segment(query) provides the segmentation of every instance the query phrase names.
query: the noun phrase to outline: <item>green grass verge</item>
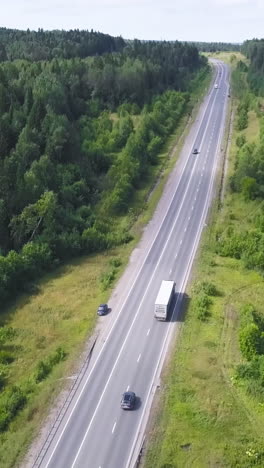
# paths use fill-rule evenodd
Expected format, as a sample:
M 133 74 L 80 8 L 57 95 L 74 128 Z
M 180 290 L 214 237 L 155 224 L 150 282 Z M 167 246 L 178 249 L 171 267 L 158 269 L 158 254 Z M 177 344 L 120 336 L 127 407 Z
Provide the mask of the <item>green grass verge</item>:
M 197 468 L 214 467 L 251 467 L 251 458 L 246 452 L 251 448 L 258 451 L 262 443 L 264 432 L 264 410 L 234 385 L 232 379 L 235 366 L 241 361 L 238 343 L 239 310 L 244 303 L 254 303 L 259 310 L 264 292 L 264 284 L 262 279 L 257 273 L 245 271 L 239 261 L 217 257 L 210 251 L 210 233 L 207 234 L 200 256 L 199 262 L 194 279 L 213 282 L 219 290 L 220 295 L 213 298 L 209 320 L 204 322 L 198 319 L 197 311 L 191 299 L 187 317 L 178 342 L 173 352 L 173 356 L 164 374 L 159 397 L 159 406 L 152 424 L 150 435 L 150 441 L 144 466 L 148 468 L 158 468 L 193 467 Z M 261 466 L 254 458 L 254 465 Z M 193 293 L 191 289 L 188 294 L 193 298 Z
M 226 52 L 204 53 L 207 57 L 215 58 L 221 60 L 226 63 L 230 65 L 236 65 L 239 60 L 245 61 L 245 56 L 239 52 L 230 52 L 226 51 Z
M 46 415 L 50 404 L 66 383 L 63 377 L 72 374 L 74 362 L 80 353 L 85 339 L 91 334 L 96 322 L 96 313 L 98 302 L 105 302 L 110 292 L 103 291 L 100 279 L 104 273 L 111 269 L 110 262 L 122 255 L 124 262 L 128 259 L 130 246 L 126 245 L 107 253 L 74 260 L 67 265 L 48 275 L 37 284 L 38 292 L 32 296 L 24 295 L 10 308 L 1 316 L 2 324 L 13 327 L 16 331 L 16 336 L 11 342 L 1 348 L 11 350 L 16 360 L 9 366 L 8 387 L 18 385 L 29 390 L 29 399 L 26 406 L 10 425 L 9 430 L 0 435 L 0 468 L 15 466 L 15 463 L 25 451 L 37 428 Z M 55 367 L 50 375 L 43 381 L 37 385 L 33 382 L 38 361 L 47 359 L 60 345 L 67 352 L 67 359 Z
M 8 431 L 0 434 L 0 468 L 8 468 L 16 466 L 21 460 L 47 414 L 52 403 L 58 394 L 67 384 L 67 377 L 75 370 L 76 360 L 80 354 L 87 338 L 92 335 L 96 322 L 96 310 L 99 302 L 106 302 L 115 284 L 125 267 L 132 251 L 141 236 L 143 226 L 151 219 L 170 172 L 178 157 L 183 141 L 182 135 L 187 131 L 188 125 L 195 117 L 199 103 L 210 81 L 209 74 L 200 84 L 191 98 L 190 107 L 193 111 L 192 117 L 185 115 L 174 134 L 170 137 L 161 154 L 157 165 L 152 167 L 148 179 L 135 195 L 128 214 L 112 221 L 123 227 L 130 227 L 135 239 L 127 245 L 120 246 L 108 252 L 87 257 L 78 258 L 41 279 L 36 285 L 36 293 L 22 295 L 13 305 L 1 313 L 1 324 L 16 330 L 16 334 L 12 341 L 6 343 L 0 348 L 12 353 L 15 359 L 8 367 L 7 388 L 17 385 L 27 392 L 28 401 L 25 407 L 10 424 Z M 36 385 L 34 378 L 39 361 L 45 361 L 60 346 L 67 354 L 67 358 L 55 366 L 46 379 Z M 116 259 L 122 259 L 122 264 L 118 267 L 112 267 Z

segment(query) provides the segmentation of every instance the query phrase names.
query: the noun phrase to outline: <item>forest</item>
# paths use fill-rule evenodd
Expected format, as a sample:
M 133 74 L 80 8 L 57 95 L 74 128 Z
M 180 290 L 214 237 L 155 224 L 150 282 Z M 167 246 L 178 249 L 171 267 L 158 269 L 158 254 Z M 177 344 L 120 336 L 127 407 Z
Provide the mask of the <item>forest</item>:
M 80 58 L 114 52 L 121 51 L 125 45 L 125 41 L 120 37 L 113 37 L 107 34 L 93 31 L 81 31 L 77 29 L 68 31 L 44 31 L 42 28 L 37 31 L 26 31 L 3 28 L 0 28 L 0 61 L 12 61 L 18 59 L 25 59 L 31 61 L 50 60 L 53 58 Z
M 249 60 L 248 65 L 243 62 L 239 61 L 233 75 L 233 89 L 236 96 L 239 100 L 235 125 L 237 133 L 236 144 L 236 158 L 234 170 L 230 180 L 231 193 L 240 197 L 245 205 L 250 207 L 250 217 L 241 218 L 239 225 L 236 224 L 236 216 L 231 214 L 227 225 L 223 228 L 219 227 L 216 237 L 215 252 L 221 256 L 239 259 L 246 270 L 256 270 L 263 278 L 264 270 L 264 127 L 263 106 L 264 78 L 264 40 L 253 40 L 244 42 L 242 50 Z M 238 341 L 243 362 L 235 367 L 234 381 L 245 388 L 246 393 L 257 400 L 259 404 L 263 404 L 264 398 L 264 328 L 263 311 L 251 303 L 245 303 L 239 312 L 239 326 Z M 249 112 L 256 114 L 259 127 L 259 137 L 254 141 L 248 141 L 244 131 L 248 128 L 249 118 Z
M 264 153 L 264 122 L 262 102 L 258 97 L 264 82 L 264 68 L 263 66 L 264 56 L 261 52 L 264 44 L 264 40 L 257 41 L 246 41 L 243 45 L 243 51 L 249 56 L 250 60 L 248 67 L 244 62 L 238 61 L 237 68 L 233 74 L 235 82 L 233 82 L 234 90 L 239 98 L 239 104 L 237 110 L 236 128 L 238 135 L 236 140 L 237 154 L 234 172 L 230 180 L 230 187 L 233 192 L 239 193 L 243 196 L 244 200 L 249 202 L 256 200 L 259 204 L 259 208 L 258 212 L 254 217 L 253 228 L 249 230 L 234 231 L 231 227 L 224 234 L 219 234 L 219 240 L 217 244 L 217 249 L 220 254 L 242 259 L 246 267 L 250 268 L 254 268 L 264 272 Z M 243 132 L 248 127 L 248 113 L 252 108 L 259 118 L 260 132 L 258 141 L 252 142 L 248 142 Z M 262 58 L 257 59 L 258 54 Z M 257 81 L 253 78 L 258 76 Z
M 242 51 L 250 61 L 248 72 L 248 77 L 247 75 L 248 82 L 252 90 L 257 94 L 264 96 L 264 78 L 263 80 L 264 74 L 264 39 L 255 39 L 253 40 L 249 40 L 244 42 L 242 47 Z
M 221 52 L 230 51 L 228 52 L 236 51 L 240 51 L 241 47 L 241 44 L 235 43 L 214 42 L 194 42 L 193 44 L 196 46 L 199 51 L 204 52 L 210 52 L 212 53 L 217 52 Z
M 0 64 L 0 252 L 0 295 L 2 303 L 24 288 L 43 272 L 53 268 L 64 260 L 77 255 L 99 251 L 130 240 L 130 234 L 125 230 L 118 230 L 111 218 L 127 212 L 133 194 L 147 176 L 149 167 L 157 163 L 157 156 L 166 139 L 176 126 L 186 107 L 194 78 L 207 72 L 207 60 L 199 55 L 197 48 L 191 44 L 160 42 L 148 42 L 132 41 L 121 50 L 122 42 L 112 38 L 97 36 L 88 58 L 80 58 L 79 48 L 73 58 L 65 58 L 62 46 L 66 37 L 75 44 L 88 44 L 94 33 L 80 32 L 29 33 L 27 43 L 25 33 L 11 30 L 3 30 L 4 42 L 0 37 L 0 46 L 15 58 L 10 51 L 12 34 L 16 37 L 19 60 L 5 61 Z M 47 57 L 51 58 L 55 46 L 62 51 L 50 60 L 35 60 L 32 56 L 26 60 L 23 56 L 25 50 L 32 50 L 33 46 L 24 46 L 32 41 L 36 42 L 47 51 Z M 104 41 L 106 47 L 120 50 L 101 55 Z

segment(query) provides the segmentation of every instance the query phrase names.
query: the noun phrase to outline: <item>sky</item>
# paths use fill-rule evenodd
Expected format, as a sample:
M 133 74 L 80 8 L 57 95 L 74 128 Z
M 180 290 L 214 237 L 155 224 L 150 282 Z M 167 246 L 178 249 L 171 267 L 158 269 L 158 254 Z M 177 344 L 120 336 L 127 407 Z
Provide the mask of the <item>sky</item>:
M 8 0 L 0 0 L 0 27 L 36 30 L 41 27 L 46 30 L 57 29 L 91 29 L 127 39 L 172 40 L 216 42 L 242 42 L 247 39 L 264 37 L 264 0 Z

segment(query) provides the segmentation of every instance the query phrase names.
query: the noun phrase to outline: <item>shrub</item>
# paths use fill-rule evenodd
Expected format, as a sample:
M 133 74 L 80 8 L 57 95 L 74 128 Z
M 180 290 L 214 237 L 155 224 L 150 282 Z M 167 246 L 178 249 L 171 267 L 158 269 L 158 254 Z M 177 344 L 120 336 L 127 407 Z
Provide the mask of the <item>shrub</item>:
M 104 234 L 93 227 L 91 227 L 83 231 L 82 236 L 82 241 L 83 247 L 85 252 L 89 253 L 98 252 L 104 250 L 107 246 L 108 248 L 108 242 L 107 238 Z
M 24 246 L 19 254 L 11 250 L 6 257 L 0 255 L 0 294 L 2 302 L 13 296 L 17 291 L 21 291 L 28 282 L 29 281 L 36 278 L 40 274 L 48 269 L 52 264 L 52 255 L 51 250 L 47 244 L 43 243 L 38 243 L 28 242 Z
M 246 72 L 248 71 L 248 67 L 245 62 L 244 62 L 240 60 L 239 60 L 237 64 L 237 69 L 241 71 L 242 72 Z
M 0 408 L 0 432 L 4 431 L 8 428 L 8 424 L 12 421 L 20 410 L 26 405 L 27 399 L 25 392 L 21 388 L 17 386 L 13 386 L 10 390 L 9 389 L 3 397 L 2 404 Z
M 122 244 L 126 244 L 133 240 L 133 237 L 129 232 L 125 231 L 115 231 L 117 232 L 108 233 L 107 237 L 106 235 L 107 240 L 107 244 L 110 246 L 114 246 Z
M 104 291 L 109 288 L 115 279 L 116 278 L 116 274 L 117 272 L 115 268 L 112 268 L 111 270 L 107 272 L 102 274 L 100 280 L 101 286 L 103 291 Z
M 256 357 L 248 363 L 237 366 L 235 376 L 236 379 L 245 381 L 246 389 L 249 394 L 263 401 L 264 397 L 264 356 L 262 355 Z
M 245 304 L 241 307 L 240 312 L 240 322 L 241 328 L 245 327 L 248 323 L 254 323 L 254 317 L 255 317 L 257 313 L 255 307 L 251 304 Z
M 67 354 L 63 348 L 62 347 L 58 347 L 54 353 L 50 356 L 49 361 L 50 365 L 52 365 L 53 366 L 61 361 L 62 361 L 66 358 Z
M 210 313 L 209 308 L 212 303 L 212 301 L 210 297 L 202 290 L 200 290 L 200 292 L 196 294 L 195 299 L 194 297 L 195 310 L 196 308 L 198 318 L 202 321 L 203 321 L 207 320 L 210 315 Z
M 65 232 L 59 235 L 56 241 L 56 253 L 57 257 L 61 259 L 65 259 L 73 257 L 81 254 L 82 252 L 82 239 L 81 234 L 76 230 L 71 231 L 73 232 Z
M 0 391 L 3 388 L 6 382 L 7 376 L 7 370 L 5 366 L 4 365 L 0 365 Z
M 212 283 L 208 281 L 197 282 L 194 288 L 194 291 L 199 294 L 200 292 L 204 292 L 206 295 L 211 296 L 216 296 L 218 293 L 218 291 L 215 285 Z
M 254 359 L 249 363 L 243 364 L 238 365 L 236 369 L 236 378 L 241 379 L 255 379 L 253 380 L 259 379 L 260 375 L 259 363 L 258 358 Z
M 208 308 L 212 303 L 212 301 L 210 297 L 203 291 L 202 291 L 197 295 L 196 299 L 196 303 L 198 307 L 204 308 Z
M 230 257 L 238 259 L 240 259 L 245 247 L 245 243 L 242 235 L 239 234 L 226 232 L 226 234 L 220 237 L 217 242 L 215 248 L 216 253 L 224 257 Z
M 240 349 L 243 357 L 250 361 L 260 353 L 261 343 L 262 342 L 261 331 L 255 323 L 251 323 L 246 326 L 240 331 L 239 335 L 239 339 Z
M 29 279 L 35 278 L 35 276 L 41 273 L 46 270 L 51 266 L 52 260 L 52 255 L 51 250 L 47 243 L 27 242 L 22 249 L 21 254 L 24 262 L 24 266 L 26 275 Z
M 60 362 L 60 361 L 64 360 L 67 354 L 66 353 L 62 347 L 60 347 L 56 349 L 56 351 L 47 358 L 47 360 L 42 360 L 38 363 L 35 375 L 35 379 L 36 383 L 38 383 L 44 380 L 51 372 L 54 366 Z
M 245 176 L 241 181 L 241 188 L 243 196 L 246 201 L 250 200 L 255 199 L 258 193 L 258 185 L 255 178 L 247 176 Z
M 209 318 L 210 314 L 208 310 L 208 309 L 201 307 L 199 309 L 198 307 L 198 312 L 197 316 L 201 321 L 205 321 Z
M 113 258 L 115 259 L 111 259 L 109 263 L 111 263 L 109 264 L 115 268 L 119 268 L 122 264 L 122 262 L 120 258 Z
M 0 409 L 0 432 L 4 432 L 7 428 L 9 423 L 9 419 L 8 415 L 4 409 Z
M 244 109 L 242 109 L 239 113 L 237 123 L 237 129 L 241 131 L 242 130 L 246 128 L 247 128 L 248 124 L 248 115 L 246 110 Z
M 111 267 L 112 268 L 108 271 L 102 274 L 100 280 L 101 286 L 103 291 L 109 288 L 112 284 L 116 277 L 117 271 L 119 267 L 120 267 L 122 263 L 121 259 L 117 258 L 113 258 L 115 259 L 111 259 L 109 263 Z
M 14 418 L 15 417 L 19 410 L 23 408 L 27 400 L 26 396 L 20 387 L 17 386 L 13 386 L 8 392 L 6 398 L 5 408 L 10 420 Z
M 127 174 L 121 176 L 117 183 L 108 200 L 109 204 L 109 208 L 112 213 L 117 214 L 125 213 L 127 210 L 133 193 L 133 189 L 132 185 L 130 181 L 130 176 Z
M 264 396 L 264 390 L 263 386 L 259 380 L 253 380 L 253 379 L 249 381 L 247 385 L 247 393 L 253 397 L 257 398 L 262 400 Z
M 13 362 L 14 361 L 14 357 L 10 352 L 2 350 L 1 352 L 0 350 L 0 364 L 9 364 Z
M 16 330 L 11 327 L 0 327 L 0 343 L 1 345 L 5 343 L 8 340 L 12 340 L 16 335 Z
M 246 140 L 245 135 L 242 134 L 238 135 L 238 136 L 236 140 L 236 144 L 240 149 L 246 142 Z
M 35 378 L 36 382 L 38 383 L 45 379 L 47 377 L 51 370 L 48 364 L 48 363 L 45 362 L 41 360 L 38 364 L 37 367 Z
M 161 138 L 158 136 L 154 136 L 147 146 L 147 151 L 149 158 L 150 162 L 153 164 L 157 163 L 157 156 L 161 148 L 163 142 Z

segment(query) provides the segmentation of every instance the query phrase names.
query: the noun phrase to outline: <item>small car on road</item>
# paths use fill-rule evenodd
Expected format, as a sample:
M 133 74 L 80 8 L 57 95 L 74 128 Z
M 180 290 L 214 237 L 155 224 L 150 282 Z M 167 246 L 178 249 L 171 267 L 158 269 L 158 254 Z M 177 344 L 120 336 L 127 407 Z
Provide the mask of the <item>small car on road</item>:
M 108 305 L 106 304 L 100 304 L 97 311 L 97 314 L 100 316 L 106 315 L 108 311 Z
M 134 409 L 136 401 L 136 394 L 132 391 L 127 391 L 123 393 L 121 401 L 121 408 L 130 410 Z
M 199 152 L 197 148 L 194 148 L 192 153 L 194 154 L 198 154 Z

